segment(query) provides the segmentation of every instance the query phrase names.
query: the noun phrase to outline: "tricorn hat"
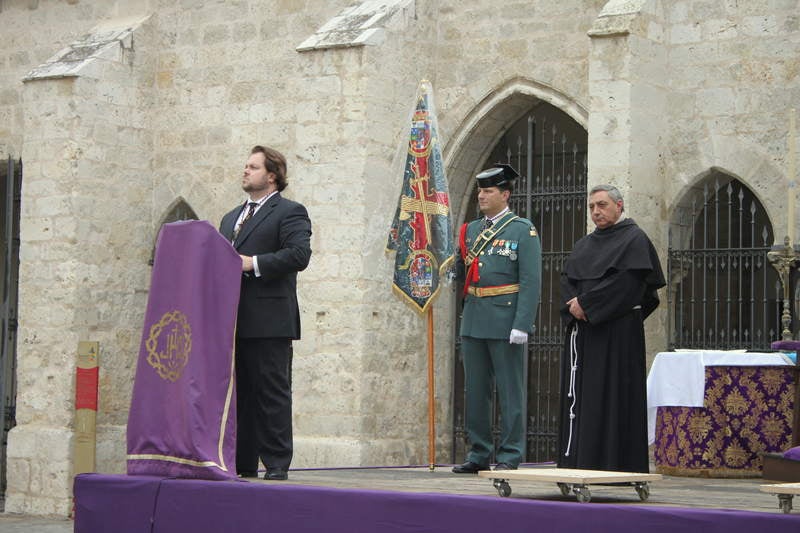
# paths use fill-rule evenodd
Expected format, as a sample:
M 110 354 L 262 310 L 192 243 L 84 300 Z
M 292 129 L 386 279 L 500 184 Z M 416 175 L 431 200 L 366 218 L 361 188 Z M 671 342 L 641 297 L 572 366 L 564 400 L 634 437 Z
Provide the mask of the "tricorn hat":
M 510 188 L 514 181 L 519 175 L 515 169 L 510 164 L 496 163 L 494 166 L 479 173 L 476 177 L 477 183 L 479 187 L 484 188 L 496 186 L 501 186 L 506 188 Z

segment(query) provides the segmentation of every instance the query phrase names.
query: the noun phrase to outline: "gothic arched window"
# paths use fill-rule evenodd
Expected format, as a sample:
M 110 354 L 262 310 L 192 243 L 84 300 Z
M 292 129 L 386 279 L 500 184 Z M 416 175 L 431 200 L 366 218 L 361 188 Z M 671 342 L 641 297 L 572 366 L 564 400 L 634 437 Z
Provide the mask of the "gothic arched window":
M 158 226 L 158 230 L 156 231 L 150 258 L 148 263 L 152 266 L 154 261 L 155 249 L 158 236 L 162 226 L 167 223 L 185 220 L 198 220 L 198 217 L 191 207 L 182 197 L 177 197 L 167 209 Z
M 778 274 L 766 258 L 773 241 L 773 229 L 766 212 L 760 202 L 746 185 L 721 171 L 713 170 L 684 196 L 671 221 L 668 262 L 669 348 L 740 349 L 766 349 L 780 337 L 780 283 Z

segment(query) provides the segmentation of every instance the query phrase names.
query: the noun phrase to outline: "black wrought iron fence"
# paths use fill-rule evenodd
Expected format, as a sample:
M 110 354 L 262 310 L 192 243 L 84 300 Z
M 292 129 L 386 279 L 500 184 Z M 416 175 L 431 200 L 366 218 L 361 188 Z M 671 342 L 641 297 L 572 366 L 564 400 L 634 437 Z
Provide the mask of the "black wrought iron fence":
M 671 226 L 668 258 L 669 347 L 674 348 L 734 349 L 767 349 L 771 342 L 780 338 L 781 287 L 778 274 L 766 258 L 773 241 L 773 231 L 765 210 L 751 191 L 741 182 L 721 174 L 709 177 L 691 192 L 677 211 Z
M 16 385 L 15 381 L 17 317 L 17 288 L 20 240 L 19 234 L 20 194 L 22 174 L 22 162 L 9 158 L 0 165 L 0 188 L 3 192 L 3 201 L 0 208 L 0 227 L 4 254 L 0 274 L 2 293 L 2 306 L 0 306 L 0 362 L 0 422 L 2 429 L 0 436 L 0 495 L 5 494 L 6 482 L 6 448 L 8 431 L 15 426 Z

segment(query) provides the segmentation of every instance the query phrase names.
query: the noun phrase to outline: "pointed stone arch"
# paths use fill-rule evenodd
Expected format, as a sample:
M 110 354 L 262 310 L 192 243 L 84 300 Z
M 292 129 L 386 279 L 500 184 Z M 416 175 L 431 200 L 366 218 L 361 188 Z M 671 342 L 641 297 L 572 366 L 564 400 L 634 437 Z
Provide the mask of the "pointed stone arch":
M 774 230 L 776 241 L 769 244 L 781 244 L 788 227 L 784 212 L 784 207 L 781 203 L 786 197 L 779 195 L 775 196 L 774 191 L 786 188 L 786 176 L 774 163 L 771 157 L 733 135 L 711 135 L 711 141 L 699 154 L 698 167 L 703 170 L 676 173 L 672 182 L 682 184 L 677 188 L 667 192 L 666 196 L 674 200 L 667 208 L 670 223 L 680 216 L 680 211 L 686 209 L 686 201 L 691 198 L 690 191 L 699 189 L 708 176 L 717 173 L 742 182 L 755 197 L 766 213 Z
M 154 262 L 155 249 L 159 233 L 162 226 L 167 223 L 185 220 L 199 220 L 197 215 L 189 203 L 183 197 L 179 196 L 167 208 L 161 218 L 157 226 L 151 250 L 151 255 L 148 264 L 152 266 Z
M 463 221 L 473 188 L 472 178 L 478 171 L 508 127 L 519 119 L 539 102 L 545 102 L 564 112 L 585 129 L 588 123 L 588 111 L 575 100 L 559 90 L 542 83 L 524 77 L 514 77 L 495 88 L 466 115 L 445 147 L 445 160 L 451 191 L 451 200 L 457 209 L 455 213 L 457 221 Z

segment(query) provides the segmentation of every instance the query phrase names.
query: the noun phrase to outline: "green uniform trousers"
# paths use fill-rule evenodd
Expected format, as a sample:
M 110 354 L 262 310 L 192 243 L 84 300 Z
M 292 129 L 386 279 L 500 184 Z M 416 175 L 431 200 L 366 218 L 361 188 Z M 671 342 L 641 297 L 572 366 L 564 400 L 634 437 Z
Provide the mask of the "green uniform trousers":
M 481 339 L 463 336 L 462 341 L 466 395 L 466 413 L 465 428 L 472 448 L 466 457 L 468 461 L 485 466 L 489 464 L 490 456 L 494 448 L 491 431 L 492 413 L 492 381 L 496 378 L 501 414 L 501 440 L 498 447 L 496 461 L 515 467 L 521 462 L 524 452 L 525 440 L 523 418 L 523 409 L 525 405 L 524 376 L 525 344 L 510 344 L 507 339 Z

